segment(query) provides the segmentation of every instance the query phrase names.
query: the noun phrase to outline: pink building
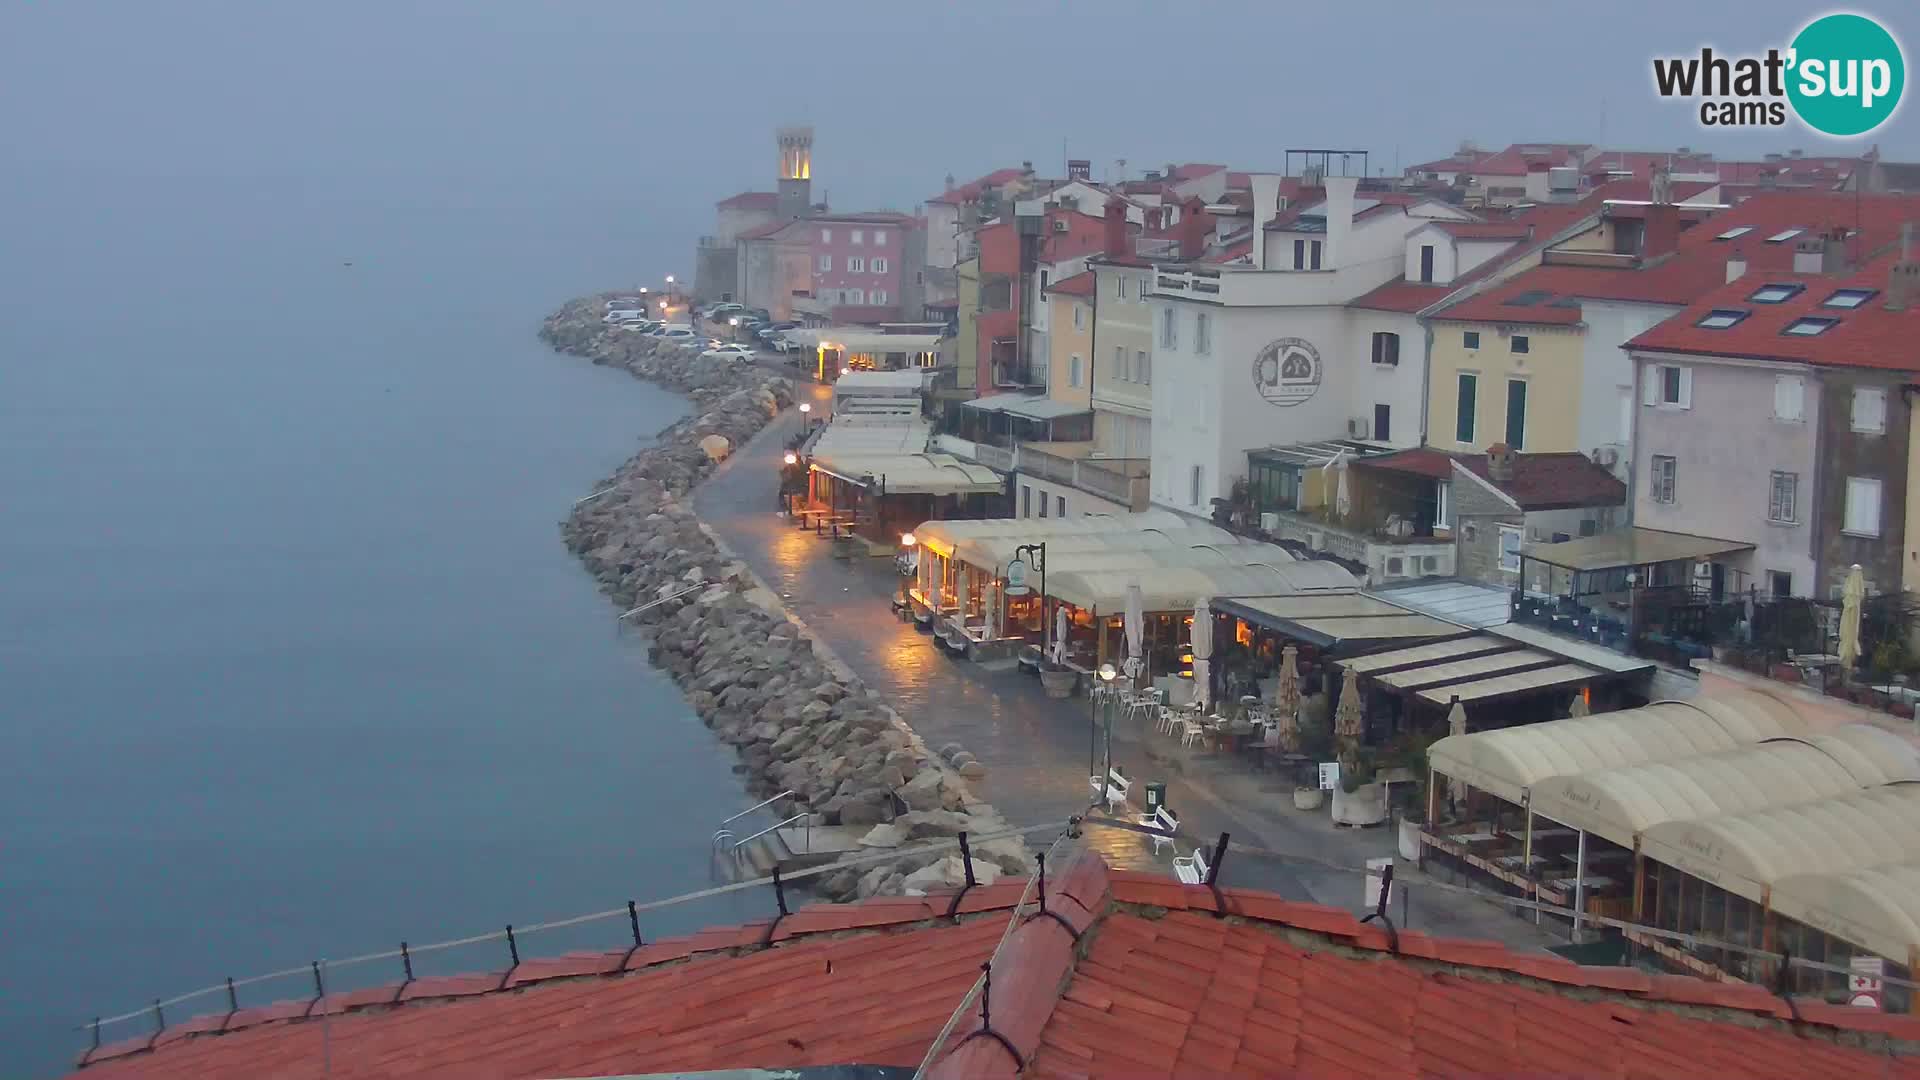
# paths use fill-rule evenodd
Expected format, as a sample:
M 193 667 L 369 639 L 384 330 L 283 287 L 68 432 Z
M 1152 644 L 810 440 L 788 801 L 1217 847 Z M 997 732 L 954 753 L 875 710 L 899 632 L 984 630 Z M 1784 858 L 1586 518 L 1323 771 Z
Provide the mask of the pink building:
M 806 230 L 812 253 L 812 278 L 814 299 L 825 307 L 894 307 L 901 303 L 908 275 L 919 267 L 908 268 L 909 235 L 917 221 L 909 215 L 887 212 L 841 214 L 825 213 L 808 218 L 798 226 Z

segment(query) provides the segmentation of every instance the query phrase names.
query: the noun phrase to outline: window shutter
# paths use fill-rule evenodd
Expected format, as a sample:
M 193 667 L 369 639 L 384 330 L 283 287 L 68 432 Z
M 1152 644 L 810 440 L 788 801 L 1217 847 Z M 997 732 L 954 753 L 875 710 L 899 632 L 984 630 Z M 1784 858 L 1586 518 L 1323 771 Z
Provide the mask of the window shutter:
M 1647 365 L 1642 368 L 1642 400 L 1644 405 L 1650 407 L 1657 405 L 1661 379 L 1659 366 Z
M 1680 370 L 1680 399 L 1678 403 L 1679 407 L 1685 409 L 1691 409 L 1692 370 L 1690 366 L 1681 366 Z
M 1803 418 L 1804 387 L 1802 378 L 1796 376 L 1779 376 L 1776 380 L 1776 389 L 1775 416 L 1781 420 L 1798 421 Z

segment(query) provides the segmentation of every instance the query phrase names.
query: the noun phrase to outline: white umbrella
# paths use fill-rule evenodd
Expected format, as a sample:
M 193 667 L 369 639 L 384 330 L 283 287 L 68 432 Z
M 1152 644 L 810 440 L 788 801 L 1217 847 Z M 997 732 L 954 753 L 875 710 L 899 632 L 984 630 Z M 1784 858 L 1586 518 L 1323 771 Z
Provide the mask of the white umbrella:
M 1344 461 L 1339 462 L 1338 468 L 1336 502 L 1336 512 L 1339 519 L 1344 522 L 1350 515 L 1352 507 L 1348 476 L 1348 469 Z
M 1130 679 L 1137 679 L 1143 670 L 1143 636 L 1144 628 L 1143 595 L 1138 585 L 1130 585 L 1127 591 L 1124 615 L 1124 627 L 1127 655 L 1125 669 Z
M 1862 609 L 1865 596 L 1865 586 L 1863 570 L 1859 564 L 1853 564 L 1849 570 L 1843 586 L 1841 619 L 1839 631 L 1838 654 L 1843 678 L 1850 678 L 1860 654 L 1860 636 Z
M 1590 716 L 1590 706 L 1586 695 L 1582 693 L 1574 697 L 1569 710 L 1569 718 L 1578 718 Z
M 1459 736 L 1467 733 L 1468 718 L 1464 706 L 1456 699 L 1453 703 L 1447 719 L 1450 735 Z
M 1356 740 L 1361 737 L 1364 725 L 1364 716 L 1356 669 L 1349 665 L 1346 670 L 1341 693 L 1341 698 L 1335 713 L 1334 724 L 1335 733 L 1344 738 Z
M 1001 584 L 996 580 L 987 589 L 985 608 L 985 623 L 983 640 L 991 642 L 999 638 L 999 613 L 1001 601 Z
M 1289 643 L 1282 651 L 1281 667 L 1276 688 L 1273 714 L 1279 735 L 1279 745 L 1289 752 L 1297 751 L 1298 737 L 1297 715 L 1300 705 L 1300 691 L 1297 667 L 1297 647 Z
M 1056 608 L 1054 636 L 1052 644 L 1052 659 L 1055 664 L 1064 664 L 1067 651 L 1067 638 L 1070 621 L 1065 605 L 1061 605 Z
M 1212 647 L 1212 614 L 1207 600 L 1203 599 L 1195 604 L 1191 637 L 1193 664 L 1193 676 L 1196 698 L 1203 712 L 1211 705 L 1210 662 Z

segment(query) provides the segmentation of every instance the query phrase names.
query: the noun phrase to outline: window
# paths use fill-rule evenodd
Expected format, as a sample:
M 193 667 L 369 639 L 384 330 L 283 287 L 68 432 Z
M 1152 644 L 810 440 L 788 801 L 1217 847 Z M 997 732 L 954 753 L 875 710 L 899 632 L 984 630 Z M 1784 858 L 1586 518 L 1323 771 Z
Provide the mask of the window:
M 888 303 L 888 293 L 884 290 L 872 290 L 869 295 L 869 302 L 874 305 L 884 305 Z
M 1746 318 L 1749 313 L 1745 310 L 1733 309 L 1713 309 L 1696 321 L 1695 325 L 1702 328 L 1715 329 L 1730 328 Z
M 1190 484 L 1189 499 L 1190 505 L 1197 507 L 1200 503 L 1203 478 L 1203 465 L 1192 465 L 1190 473 Z
M 1374 407 L 1372 437 L 1375 441 L 1389 441 L 1391 437 L 1390 432 L 1390 405 L 1376 403 Z
M 1132 381 L 1126 366 L 1127 351 L 1122 347 L 1116 346 L 1113 350 L 1113 362 L 1112 377 L 1124 381 Z
M 1049 517 L 1049 502 L 1048 497 L 1044 491 L 1041 491 L 1039 499 L 1039 508 L 1038 517 L 1043 518 Z
M 1774 418 L 1791 422 L 1800 422 L 1804 420 L 1804 379 L 1800 376 L 1783 375 L 1776 377 L 1774 400 Z
M 1654 365 L 1647 368 L 1643 388 L 1643 404 L 1650 406 L 1670 407 L 1686 409 L 1691 407 L 1691 368 L 1674 365 Z
M 1420 253 L 1420 273 L 1419 280 L 1424 283 L 1431 283 L 1434 279 L 1434 261 L 1435 249 L 1433 245 L 1422 245 Z
M 1136 294 L 1137 300 L 1141 303 L 1147 303 L 1152 287 L 1152 279 L 1151 275 L 1140 277 Z
M 1434 520 L 1433 524 L 1435 528 L 1451 528 L 1451 504 L 1452 500 L 1451 483 L 1447 481 L 1438 481 L 1436 485 L 1436 500 Z
M 1039 270 L 1039 285 L 1043 293 L 1050 283 L 1051 274 L 1049 269 L 1043 268 Z
M 832 233 L 830 229 L 822 228 L 819 232 L 819 238 L 821 243 L 832 243 Z
M 870 268 L 872 273 L 886 273 L 888 270 L 888 260 L 884 257 L 875 257 L 870 260 Z
M 1020 516 L 1024 518 L 1032 516 L 1032 490 L 1030 485 L 1021 485 L 1022 499 L 1021 512 Z
M 1792 596 L 1792 577 L 1789 572 L 1779 571 L 1768 571 L 1768 578 L 1771 594 L 1776 598 L 1788 598 Z
M 1294 239 L 1294 248 L 1293 268 L 1297 270 L 1305 269 L 1306 265 L 1306 241 L 1302 239 Z
M 1768 511 L 1768 520 L 1775 523 L 1792 524 L 1797 522 L 1797 473 L 1774 471 L 1770 475 L 1770 489 Z
M 1736 239 L 1753 231 L 1752 227 L 1744 226 L 1740 226 L 1728 230 L 1717 235 L 1715 239 L 1722 241 Z
M 854 306 L 863 306 L 866 302 L 864 290 L 855 288 L 844 290 L 845 303 Z
M 1391 332 L 1375 332 L 1372 336 L 1372 348 L 1371 360 L 1374 365 L 1397 366 L 1399 357 L 1400 334 Z
M 865 272 L 865 262 L 862 257 L 854 256 L 849 256 L 846 261 L 846 268 L 849 273 L 861 273 Z
M 1526 354 L 1530 352 L 1530 340 L 1528 336 L 1522 335 L 1512 335 L 1510 339 L 1510 351 L 1515 354 Z
M 1136 379 L 1143 384 L 1151 384 L 1151 358 L 1149 353 L 1144 350 L 1136 351 Z
M 1178 340 L 1177 327 L 1177 316 L 1175 310 L 1170 306 L 1163 310 L 1161 341 L 1161 346 L 1169 349 L 1176 348 Z
M 871 234 L 873 246 L 878 247 L 885 247 L 888 236 L 888 233 L 884 230 L 875 229 Z
M 1475 416 L 1477 392 L 1477 375 L 1470 373 L 1460 373 L 1458 377 L 1456 417 L 1456 441 L 1465 444 L 1473 443 L 1475 434 Z
M 1520 569 L 1522 542 L 1523 537 L 1522 530 L 1516 526 L 1501 524 L 1499 528 L 1500 571 L 1508 573 L 1518 573 Z
M 1881 481 L 1877 479 L 1850 477 L 1847 480 L 1843 532 L 1850 535 L 1876 537 L 1880 536 Z
M 1083 358 L 1078 355 L 1071 355 L 1069 366 L 1069 385 L 1076 388 L 1082 386 L 1082 374 Z
M 1524 450 L 1526 408 L 1528 385 L 1525 380 L 1513 379 L 1508 381 L 1508 388 L 1505 439 L 1507 446 L 1514 451 Z
M 1315 240 L 1310 242 L 1310 253 L 1309 268 L 1313 270 L 1321 270 L 1322 260 L 1322 241 Z
M 1772 244 L 1784 243 L 1803 233 L 1805 229 L 1796 227 L 1787 229 L 1767 237 L 1766 242 Z
M 1056 516 L 1061 517 L 1067 516 L 1066 503 L 1064 496 L 1058 496 L 1056 499 Z
M 864 236 L 862 230 L 855 229 L 850 231 L 850 244 L 857 246 L 861 246 L 864 242 Z
M 1470 349 L 1478 349 L 1480 346 L 1480 333 L 1476 331 L 1465 331 L 1463 334 L 1463 347 Z
M 1839 289 L 1822 301 L 1821 306 L 1830 308 L 1851 309 L 1859 307 L 1876 295 L 1878 290 L 1870 289 Z
M 1759 288 L 1747 298 L 1753 303 L 1774 304 L 1781 303 L 1793 298 L 1803 291 L 1804 286 L 1796 283 L 1769 283 Z
M 1073 307 L 1073 326 L 1076 331 L 1081 331 L 1085 329 L 1086 310 L 1085 306 L 1075 303 Z
M 1838 320 L 1830 317 L 1812 316 L 1803 316 L 1788 324 L 1781 333 L 1793 336 L 1817 336 L 1836 324 Z
M 818 256 L 817 261 L 817 267 L 820 272 L 830 272 L 832 268 L 832 256 L 829 254 L 823 254 Z
M 1853 390 L 1851 428 L 1855 433 L 1884 434 L 1886 429 L 1886 394 L 1882 387 L 1858 387 Z
M 1127 299 L 1127 278 L 1123 275 L 1116 275 L 1114 281 L 1116 299 L 1124 300 Z
M 1670 504 L 1675 501 L 1677 474 L 1677 460 L 1674 456 L 1652 455 L 1651 460 L 1649 492 L 1653 502 Z
M 1205 356 L 1210 355 L 1211 348 L 1210 315 L 1204 312 L 1196 313 L 1194 352 L 1198 355 Z

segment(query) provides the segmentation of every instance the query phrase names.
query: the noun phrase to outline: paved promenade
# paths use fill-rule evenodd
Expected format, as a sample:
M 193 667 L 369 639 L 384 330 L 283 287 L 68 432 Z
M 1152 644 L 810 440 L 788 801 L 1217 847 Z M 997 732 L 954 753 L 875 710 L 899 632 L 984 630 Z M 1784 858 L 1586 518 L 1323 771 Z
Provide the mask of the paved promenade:
M 1086 699 L 1049 700 L 1033 677 L 951 658 L 891 612 L 889 600 L 899 584 L 889 558 L 831 558 L 829 544 L 775 513 L 779 457 L 797 428 L 798 414 L 790 413 L 768 427 L 708 480 L 695 496 L 698 513 L 868 684 L 884 695 L 932 748 L 958 741 L 989 769 L 974 789 L 1017 824 L 1061 820 L 1085 809 L 1093 719 Z M 1207 751 L 1185 751 L 1143 719 L 1130 724 L 1115 721 L 1114 761 L 1138 781 L 1165 780 L 1169 805 L 1182 817 L 1182 853 L 1230 831 L 1235 841 L 1346 867 L 1361 868 L 1368 858 L 1390 855 L 1395 845 L 1391 829 L 1344 830 L 1333 827 L 1325 810 L 1310 814 L 1292 809 L 1290 782 L 1257 773 L 1242 761 Z M 1495 939 L 1516 947 L 1545 945 L 1551 938 L 1483 900 L 1419 888 L 1416 878 L 1409 896 L 1410 924 L 1428 933 Z M 1224 864 L 1221 881 L 1342 907 L 1359 908 L 1363 886 L 1360 875 L 1234 853 Z M 1152 855 L 1147 838 L 1121 830 L 1089 829 L 1087 839 L 1117 865 L 1170 870 L 1171 852 Z M 1405 879 L 1415 872 L 1404 864 L 1396 871 Z

